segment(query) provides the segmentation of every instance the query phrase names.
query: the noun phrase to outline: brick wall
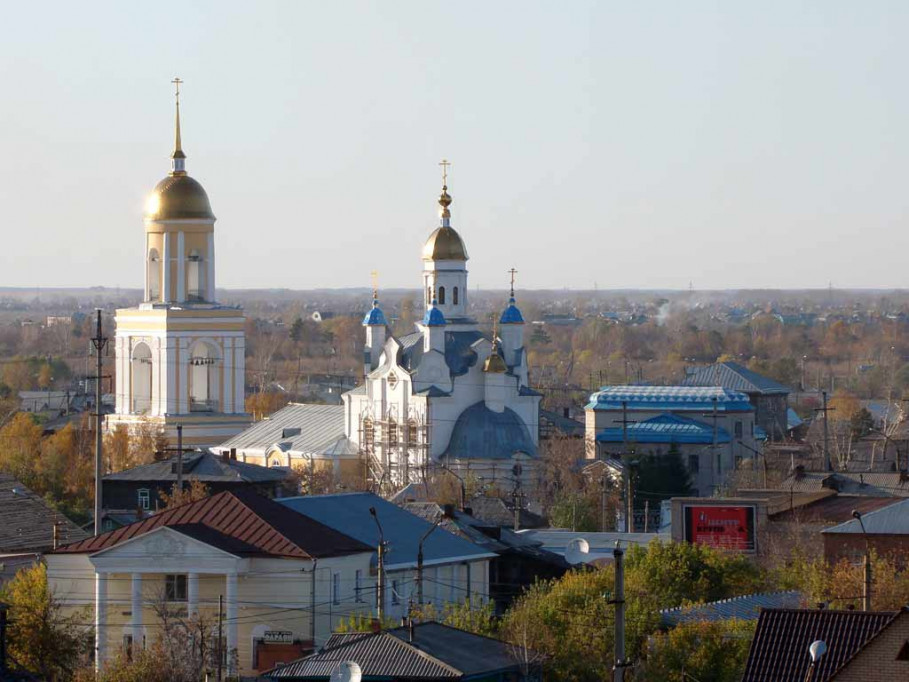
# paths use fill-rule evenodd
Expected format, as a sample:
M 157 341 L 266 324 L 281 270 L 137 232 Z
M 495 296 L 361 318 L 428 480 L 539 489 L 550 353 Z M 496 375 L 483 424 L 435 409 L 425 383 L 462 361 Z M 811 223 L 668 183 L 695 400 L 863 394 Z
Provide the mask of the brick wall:
M 857 561 L 864 555 L 865 547 L 865 537 L 859 533 L 823 533 L 825 559 L 830 562 L 836 562 L 844 558 Z M 868 545 L 878 554 L 887 556 L 894 555 L 902 566 L 909 565 L 909 535 L 869 535 Z
M 896 682 L 900 680 L 909 680 L 909 660 L 896 660 L 899 653 L 909 640 L 909 613 L 905 609 L 894 622 L 887 627 L 862 650 L 837 674 L 830 678 L 831 682 Z

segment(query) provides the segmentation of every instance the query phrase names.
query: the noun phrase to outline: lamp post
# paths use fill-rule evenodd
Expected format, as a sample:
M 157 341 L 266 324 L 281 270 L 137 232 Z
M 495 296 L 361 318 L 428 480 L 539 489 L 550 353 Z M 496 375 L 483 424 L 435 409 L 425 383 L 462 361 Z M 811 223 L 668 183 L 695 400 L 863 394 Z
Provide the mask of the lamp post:
M 871 610 L 872 574 L 869 540 L 867 532 L 864 526 L 861 513 L 856 510 L 852 510 L 852 516 L 859 522 L 864 538 L 865 544 L 865 548 L 863 560 L 863 610 L 867 612 Z
M 811 659 L 811 663 L 806 674 L 805 682 L 812 682 L 816 666 L 819 661 L 825 654 L 827 650 L 825 642 L 821 640 L 815 640 L 809 647 L 809 655 Z
M 376 601 L 377 617 L 379 621 L 379 627 L 382 627 L 384 612 L 384 595 L 385 581 L 384 560 L 385 544 L 383 529 L 378 519 L 375 507 L 370 507 L 369 512 L 376 524 L 379 534 L 379 540 L 377 552 L 377 590 Z
M 421 608 L 424 602 L 423 591 L 423 563 L 424 559 L 423 550 L 423 544 L 428 537 L 441 523 L 442 517 L 439 517 L 420 539 L 418 544 L 416 578 L 418 604 Z

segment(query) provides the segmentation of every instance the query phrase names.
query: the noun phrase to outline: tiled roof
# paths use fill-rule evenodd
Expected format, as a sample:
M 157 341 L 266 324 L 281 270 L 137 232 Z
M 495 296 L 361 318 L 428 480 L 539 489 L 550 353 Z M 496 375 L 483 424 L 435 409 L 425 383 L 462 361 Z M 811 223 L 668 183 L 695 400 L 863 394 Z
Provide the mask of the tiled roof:
M 514 411 L 507 407 L 501 412 L 496 412 L 488 408 L 483 400 L 469 407 L 461 413 L 455 424 L 444 456 L 461 459 L 510 459 L 519 452 L 532 457 L 537 457 L 537 449 L 525 424 Z
M 728 361 L 716 363 L 708 366 L 690 368 L 683 384 L 689 386 L 720 386 L 724 388 L 750 394 L 755 393 L 765 395 L 788 395 L 792 390 L 782 384 L 749 369 L 735 362 Z
M 5 554 L 48 551 L 53 548 L 54 523 L 58 523 L 58 538 L 60 543 L 73 542 L 87 538 L 88 534 L 62 514 L 49 507 L 42 498 L 10 476 L 0 474 L 0 552 Z
M 321 455 L 338 446 L 339 441 L 346 441 L 344 427 L 344 405 L 299 404 L 293 402 L 213 449 L 220 452 L 231 449 L 260 452 L 264 455 L 265 451 L 276 443 L 282 450 L 305 455 Z M 349 443 L 345 451 L 354 454 L 358 451 Z
M 816 665 L 812 682 L 826 682 L 856 653 L 873 637 L 890 623 L 897 614 L 893 612 L 871 612 L 820 610 L 766 609 L 760 615 L 743 676 L 742 682 L 803 682 L 810 663 L 808 649 L 812 642 L 822 639 L 827 647 L 827 652 Z
M 797 608 L 805 602 L 804 596 L 795 590 L 778 592 L 746 595 L 697 605 L 660 610 L 661 624 L 665 627 L 673 627 L 681 623 L 696 621 L 717 621 L 734 619 L 743 620 L 757 620 L 762 609 L 771 608 Z
M 202 452 L 195 452 L 183 455 L 183 475 L 187 480 L 192 479 L 207 483 L 257 483 L 278 482 L 284 480 L 287 476 L 286 470 L 261 466 L 234 460 L 225 460 L 221 456 Z M 178 460 L 175 455 L 169 459 L 135 467 L 103 476 L 105 481 L 176 481 L 177 476 L 174 466 Z
M 621 427 L 612 427 L 601 430 L 596 436 L 597 442 L 622 443 L 626 437 L 629 443 L 647 443 L 712 444 L 714 439 L 714 430 L 712 426 L 696 420 L 671 414 L 665 413 L 655 417 L 629 425 L 624 435 Z M 727 430 L 721 427 L 716 427 L 716 443 L 731 443 L 731 437 Z
M 388 547 L 385 557 L 387 567 L 398 565 L 413 565 L 416 561 L 419 540 L 432 524 L 372 493 L 362 492 L 307 496 L 279 499 L 278 504 L 320 521 L 341 533 L 357 539 L 374 550 L 378 544 L 379 538 L 377 526 L 369 511 L 370 507 L 375 507 Z M 482 549 L 447 532 L 437 530 L 429 535 L 424 544 L 424 559 L 426 563 L 443 563 L 458 558 L 465 560 L 485 558 L 491 556 Z M 377 563 L 374 555 L 371 563 Z
M 624 402 L 628 410 L 669 411 L 675 412 L 688 410 L 702 412 L 714 409 L 714 404 L 718 412 L 743 412 L 754 411 L 746 394 L 719 387 L 657 386 L 622 385 L 620 386 L 606 386 L 591 395 L 587 409 L 602 410 L 621 410 Z
M 856 519 L 851 519 L 839 525 L 823 530 L 824 534 L 862 534 L 862 523 L 867 534 L 881 534 L 904 535 L 909 534 L 909 499 L 902 499 L 873 511 L 863 513 L 861 523 Z
M 61 553 L 92 553 L 112 547 L 161 527 L 169 527 L 204 541 L 203 536 L 210 538 L 220 547 L 229 544 L 240 553 L 298 558 L 337 556 L 371 551 L 372 547 L 302 514 L 289 513 L 287 509 L 274 501 L 245 490 L 220 493 L 203 499 L 166 510 L 121 528 L 62 547 L 57 551 Z

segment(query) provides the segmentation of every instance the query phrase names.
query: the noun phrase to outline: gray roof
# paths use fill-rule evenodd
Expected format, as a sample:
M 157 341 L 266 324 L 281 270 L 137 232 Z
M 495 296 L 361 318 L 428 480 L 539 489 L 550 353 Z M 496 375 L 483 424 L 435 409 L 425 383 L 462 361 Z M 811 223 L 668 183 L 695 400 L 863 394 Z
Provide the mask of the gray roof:
M 488 408 L 483 400 L 463 411 L 455 423 L 445 456 L 462 459 L 509 459 L 519 452 L 532 457 L 537 457 L 537 449 L 525 424 L 515 412 L 507 407 L 501 412 L 496 412 Z
M 60 545 L 88 538 L 88 534 L 63 515 L 49 507 L 42 498 L 10 476 L 0 474 L 0 553 L 20 553 L 49 551 L 53 549 L 54 523 L 58 523 L 58 540 Z
M 432 526 L 427 521 L 371 493 L 363 492 L 307 496 L 278 499 L 277 502 L 373 547 L 378 545 L 379 538 L 377 526 L 369 511 L 371 507 L 375 508 L 387 543 L 386 564 L 389 569 L 397 565 L 406 566 L 415 565 L 419 540 Z M 481 548 L 444 530 L 437 530 L 429 535 L 423 546 L 425 564 L 445 563 L 455 560 L 478 560 L 495 556 Z M 376 564 L 377 560 L 374 553 L 371 563 Z
M 467 373 L 470 368 L 475 365 L 478 359 L 478 354 L 473 347 L 476 342 L 485 337 L 480 331 L 461 331 L 451 332 L 445 331 L 444 356 L 452 376 L 460 376 Z M 423 352 L 423 333 L 418 331 L 401 337 L 397 339 L 401 346 L 400 364 L 409 371 L 415 371 L 422 360 Z
M 183 475 L 188 480 L 196 480 L 207 483 L 257 483 L 280 482 L 288 476 L 286 468 L 266 467 L 234 460 L 224 460 L 221 456 L 202 452 L 185 453 L 183 460 Z M 177 454 L 168 459 L 134 467 L 104 476 L 104 481 L 130 481 L 143 482 L 176 481 L 177 476 L 175 468 L 177 461 Z
M 743 620 L 757 620 L 763 608 L 800 608 L 806 599 L 799 591 L 782 591 L 778 592 L 746 595 L 702 604 L 660 610 L 661 625 L 665 627 L 673 627 L 682 623 L 708 621 L 718 621 L 734 619 Z
M 720 386 L 724 388 L 749 394 L 775 395 L 787 395 L 792 391 L 788 387 L 782 384 L 749 369 L 735 362 L 727 361 L 713 364 L 708 366 L 688 368 L 688 373 L 682 384 L 689 386 Z
M 835 490 L 843 494 L 877 497 L 909 497 L 909 479 L 899 472 L 805 472 L 791 475 L 778 486 L 779 490 L 787 492 L 818 492 L 826 489 Z
M 514 647 L 505 642 L 481 636 L 434 622 L 414 624 L 412 641 L 408 628 L 402 627 L 379 633 L 356 633 L 334 634 L 319 652 L 275 669 L 265 674 L 266 679 L 327 679 L 342 661 L 356 661 L 367 679 L 457 680 L 487 674 L 518 670 L 521 662 L 514 652 Z
M 357 448 L 344 437 L 344 405 L 301 404 L 291 403 L 213 449 L 222 451 L 230 449 L 264 451 L 276 443 L 282 450 L 309 455 L 321 455 L 331 453 L 356 454 Z
M 572 418 L 564 416 L 560 413 L 543 409 L 539 409 L 539 415 L 541 422 L 545 422 L 551 425 L 553 429 L 559 431 L 565 435 L 572 436 L 582 436 L 585 431 L 585 424 Z
M 862 534 L 862 523 L 867 534 L 897 534 L 902 535 L 909 534 L 909 499 L 902 499 L 882 508 L 862 515 L 861 524 L 856 518 L 833 527 L 825 529 L 821 533 L 852 534 Z

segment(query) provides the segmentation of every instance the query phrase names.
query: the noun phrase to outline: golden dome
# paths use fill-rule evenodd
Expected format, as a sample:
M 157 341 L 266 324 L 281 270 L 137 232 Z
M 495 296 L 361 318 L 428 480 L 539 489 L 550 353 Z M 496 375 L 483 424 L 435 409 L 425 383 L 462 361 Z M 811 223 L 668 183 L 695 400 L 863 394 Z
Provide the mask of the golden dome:
M 507 368 L 503 359 L 499 354 L 497 346 L 494 345 L 491 353 L 484 363 L 483 371 L 487 373 L 505 373 Z
M 423 260 L 446 260 L 467 261 L 468 257 L 464 244 L 459 234 L 452 228 L 448 226 L 443 226 L 436 229 L 429 237 L 424 246 L 422 256 Z
M 171 174 L 159 182 L 147 199 L 145 218 L 152 220 L 169 220 L 192 219 L 215 220 L 207 194 L 201 184 L 186 174 Z

